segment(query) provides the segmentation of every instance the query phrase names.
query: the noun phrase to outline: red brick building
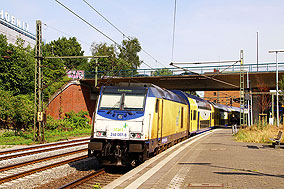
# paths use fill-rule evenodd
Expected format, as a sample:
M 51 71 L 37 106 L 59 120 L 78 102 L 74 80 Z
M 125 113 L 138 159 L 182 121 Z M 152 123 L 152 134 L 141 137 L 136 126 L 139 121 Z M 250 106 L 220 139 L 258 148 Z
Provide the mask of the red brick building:
M 239 99 L 240 97 L 240 91 L 205 91 L 204 94 L 204 99 L 210 101 L 226 105 L 230 105 L 235 107 L 239 107 L 240 105 L 239 103 L 234 101 L 234 99 Z
M 78 81 L 70 81 L 70 82 L 66 84 L 51 97 L 48 105 L 46 113 L 56 119 L 58 119 L 63 118 L 66 112 L 70 112 L 72 111 L 77 112 L 82 111 L 80 110 L 86 111 L 89 113 L 89 117 L 91 118 L 95 109 L 97 95 L 93 92 L 89 86 L 83 84 Z

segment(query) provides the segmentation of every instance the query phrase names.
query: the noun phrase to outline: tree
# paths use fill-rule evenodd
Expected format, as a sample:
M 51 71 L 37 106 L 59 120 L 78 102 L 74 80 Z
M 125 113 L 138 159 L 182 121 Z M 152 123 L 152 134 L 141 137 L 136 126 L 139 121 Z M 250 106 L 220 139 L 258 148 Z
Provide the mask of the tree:
M 118 56 L 120 58 L 131 64 L 131 68 L 133 69 L 137 69 L 142 63 L 142 62 L 139 58 L 138 54 L 141 50 L 142 49 L 140 44 L 137 38 L 129 38 L 131 39 L 127 40 L 126 39 L 122 41 L 122 44 L 119 48 L 120 52 Z
M 33 124 L 33 108 L 34 104 L 33 99 L 33 95 L 28 94 L 24 95 L 22 94 L 15 96 L 13 96 L 12 92 L 1 90 L 0 91 L 0 125 L 5 128 L 14 128 L 17 132 L 21 130 L 21 129 L 25 129 L 29 128 L 29 126 Z
M 200 97 L 197 93 L 196 91 L 187 91 L 187 93 L 188 93 L 195 96 Z
M 257 98 L 258 104 L 257 102 L 258 106 L 258 107 L 262 114 L 265 113 L 266 113 L 266 111 L 270 109 L 271 105 L 271 99 L 270 94 L 260 94 L 260 96 L 259 94 Z M 269 92 L 269 87 L 267 87 L 267 86 L 262 79 L 258 78 L 257 83 L 257 87 L 259 92 Z
M 63 37 L 56 40 L 49 42 L 51 43 L 46 44 L 43 50 L 47 55 L 54 56 L 82 56 L 84 55 L 84 51 L 83 51 L 81 46 L 79 42 L 77 41 L 76 37 L 71 37 L 68 39 L 65 37 Z M 79 59 L 61 59 L 62 64 L 64 65 L 65 69 L 76 69 L 79 65 L 83 65 L 87 63 L 88 62 L 87 59 L 77 58 Z M 48 61 L 52 62 L 51 60 Z
M 171 70 L 164 68 L 163 69 L 159 69 L 155 70 L 152 74 L 154 76 L 166 76 L 173 75 L 173 72 Z
M 4 35 L 0 35 L 0 115 L 0 125 L 8 128 L 13 127 L 17 132 L 23 128 L 26 129 L 33 124 L 34 90 L 34 81 L 35 55 L 33 50 L 30 46 L 24 47 L 24 41 L 19 38 L 15 45 L 11 44 L 8 44 L 7 39 Z M 44 96 L 45 103 L 52 94 L 70 79 L 66 77 L 66 72 L 71 69 L 75 69 L 83 65 L 88 63 L 87 59 L 43 59 L 42 63 Z M 80 44 L 76 41 L 76 38 L 71 38 L 67 39 L 63 37 L 42 46 L 43 52 L 43 56 L 82 56 L 84 52 L 81 48 Z
M 136 69 L 141 65 L 142 61 L 141 62 L 137 53 L 141 51 L 141 47 L 139 42 L 137 38 L 132 38 L 134 39 L 127 40 L 123 40 L 121 46 L 109 45 L 106 43 L 93 43 L 91 49 L 93 55 L 98 56 L 104 56 L 106 55 L 110 57 L 108 58 L 101 58 L 99 59 L 98 70 L 103 75 L 113 76 L 117 75 L 122 76 L 128 76 L 132 75 L 136 73 Z M 91 59 L 89 66 L 87 67 L 87 71 L 95 72 L 95 61 Z
M 65 74 L 70 70 L 84 68 L 88 63 L 88 59 L 77 58 L 79 59 L 45 59 L 42 61 L 43 69 L 42 68 L 43 74 L 44 100 L 47 101 L 49 97 L 55 93 L 63 84 L 70 80 Z M 76 38 L 74 37 L 67 39 L 66 37 L 62 37 L 57 40 L 52 41 L 42 47 L 43 51 L 43 56 L 83 56 L 84 52 L 81 47 Z
M 93 56 L 109 56 L 109 58 L 100 58 L 99 61 L 98 70 L 101 71 L 107 71 L 116 70 L 118 69 L 115 63 L 117 59 L 116 54 L 117 54 L 117 50 L 114 45 L 107 45 L 107 43 L 98 43 L 93 42 L 91 47 L 91 51 Z M 92 59 L 90 62 L 88 69 L 88 71 L 95 71 L 95 60 Z
M 35 60 L 33 56 L 33 52 L 31 46 L 24 47 L 23 40 L 19 39 L 17 40 L 16 45 L 8 44 L 7 39 L 4 35 L 0 35 L 0 63 L 1 61 L 0 68 L 0 84 L 1 88 L 5 90 L 10 91 L 15 95 L 32 93 L 34 89 L 34 64 Z
M 283 78 L 279 80 L 279 95 L 280 93 L 279 98 L 279 102 L 282 104 L 284 104 L 284 76 L 281 77 Z

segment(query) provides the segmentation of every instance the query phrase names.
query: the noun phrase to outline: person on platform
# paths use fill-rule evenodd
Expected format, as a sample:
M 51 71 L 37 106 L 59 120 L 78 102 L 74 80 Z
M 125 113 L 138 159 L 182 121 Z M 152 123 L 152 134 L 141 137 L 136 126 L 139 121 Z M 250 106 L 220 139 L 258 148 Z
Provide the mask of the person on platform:
M 233 135 L 237 133 L 237 123 L 238 121 L 235 115 L 233 113 L 231 120 L 232 133 Z

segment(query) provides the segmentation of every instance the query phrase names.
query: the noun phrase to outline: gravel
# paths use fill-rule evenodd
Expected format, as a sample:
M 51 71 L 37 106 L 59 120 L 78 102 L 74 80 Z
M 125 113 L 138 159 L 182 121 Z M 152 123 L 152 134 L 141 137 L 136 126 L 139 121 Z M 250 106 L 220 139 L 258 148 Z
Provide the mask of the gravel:
M 0 184 L 0 188 L 33 188 L 50 183 L 55 180 L 63 177 L 67 177 L 71 174 L 88 174 L 88 170 L 92 170 L 95 168 L 99 168 L 97 161 L 93 158 L 86 158 L 88 159 L 81 160 L 61 166 L 50 169 L 20 178 L 6 183 Z M 68 152 L 87 148 L 88 144 L 83 144 L 78 146 L 65 148 L 41 153 L 14 158 L 9 159 L 0 161 L 0 167 L 6 166 L 19 163 L 33 160 L 55 155 L 62 154 Z M 0 175 L 0 179 L 10 175 L 39 167 L 45 166 L 45 165 L 57 162 L 87 154 L 87 152 L 82 152 L 76 154 L 54 159 L 33 164 L 23 167 L 1 172 Z M 29 152 L 62 146 L 71 144 L 65 144 L 61 145 L 31 150 Z M 32 147 L 32 146 L 20 146 L 12 146 L 8 150 L 21 148 Z M 6 151 L 9 146 L 0 146 L 0 151 Z M 20 152 L 13 153 L 7 154 L 9 155 L 20 154 L 29 151 Z M 84 143 L 83 141 L 78 143 Z M 3 157 L 8 155 L 2 155 Z M 39 145 L 34 145 L 35 146 Z
M 86 148 L 87 148 L 88 145 L 86 144 L 82 145 L 68 148 L 60 149 L 46 152 L 40 153 L 39 153 L 32 155 L 24 156 L 11 159 L 4 160 L 0 161 L 0 167 L 2 167 L 6 166 L 23 162 L 37 159 L 45 157 L 59 154 L 64 153 L 81 149 Z M 20 152 L 18 153 L 12 153 L 15 154 L 19 154 L 24 152 Z M 34 151 L 36 150 L 31 150 Z M 46 147 L 45 149 L 47 149 Z M 9 155 L 11 155 L 10 153 Z
M 73 178 L 75 178 L 70 176 L 71 175 L 76 175 L 78 174 L 83 176 L 89 173 L 90 170 L 99 169 L 99 165 L 95 158 L 85 158 L 87 159 L 80 160 L 69 164 L 54 168 L 34 174 L 9 182 L 0 185 L 0 188 L 14 188 L 12 189 L 19 188 L 23 189 L 30 188 L 55 188 L 50 186 L 56 183 L 56 182 L 53 181 L 57 180 L 58 185 L 61 185 L 61 183 L 58 183 L 58 179 L 61 178 L 66 178 L 62 180 L 62 185 L 67 184 L 63 182 L 68 177 Z

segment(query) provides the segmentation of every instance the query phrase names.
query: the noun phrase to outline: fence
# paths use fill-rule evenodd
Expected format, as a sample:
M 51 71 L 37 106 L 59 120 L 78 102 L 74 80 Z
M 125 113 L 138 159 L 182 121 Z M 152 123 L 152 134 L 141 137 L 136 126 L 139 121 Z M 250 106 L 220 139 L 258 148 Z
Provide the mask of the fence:
M 148 69 L 126 70 L 118 70 L 102 71 L 98 71 L 98 78 L 117 77 L 142 77 L 155 76 L 178 75 L 192 75 L 196 74 L 217 73 L 230 73 L 234 72 L 236 73 L 240 72 L 240 67 L 237 63 L 236 65 L 215 65 L 199 66 L 183 67 L 183 69 L 179 68 L 162 68 Z M 275 72 L 276 70 L 276 63 L 263 63 L 259 64 L 247 64 L 243 66 L 243 69 L 249 72 Z M 95 71 L 91 72 L 85 71 L 84 75 L 84 79 L 90 79 L 95 78 Z M 279 64 L 278 62 L 278 70 L 280 71 L 284 71 L 284 62 L 280 62 Z

